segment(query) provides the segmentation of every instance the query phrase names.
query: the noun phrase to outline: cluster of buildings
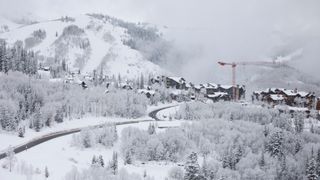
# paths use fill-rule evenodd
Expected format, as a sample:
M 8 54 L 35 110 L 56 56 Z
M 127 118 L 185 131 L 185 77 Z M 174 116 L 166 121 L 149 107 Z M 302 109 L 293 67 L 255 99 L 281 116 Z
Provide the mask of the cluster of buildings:
M 316 100 L 317 100 L 314 92 L 309 92 L 299 91 L 296 89 L 293 90 L 281 88 L 268 88 L 268 89 L 261 91 L 254 91 L 252 97 L 252 101 L 261 101 L 266 102 L 274 106 L 277 105 L 287 105 L 297 107 L 302 107 L 310 109 L 314 108 L 316 105 Z M 319 111 L 320 109 L 320 103 L 319 105 Z
M 238 100 L 245 98 L 245 86 L 242 86 L 238 85 L 235 87 L 231 85 L 223 85 L 212 83 L 198 84 L 196 85 L 190 82 L 188 84 L 186 81 L 183 77 L 175 77 L 159 76 L 157 77 L 152 79 L 151 82 L 154 83 L 161 83 L 163 84 L 168 88 L 177 90 L 181 90 L 179 91 L 173 91 L 172 95 L 174 100 L 178 95 L 179 94 L 175 92 L 180 92 L 181 95 L 181 91 L 187 92 L 188 93 L 183 93 L 188 95 L 190 99 L 197 99 L 206 98 L 210 99 L 214 101 L 229 101 L 233 99 L 235 99 L 233 91 L 237 92 L 235 93 L 236 96 Z
M 79 72 L 72 72 L 63 79 L 67 83 L 75 83 L 81 85 L 84 89 L 88 87 L 86 82 L 90 82 L 103 81 L 108 90 L 111 85 L 119 88 L 129 90 L 137 89 L 137 93 L 145 94 L 149 99 L 156 94 L 157 90 L 153 89 L 151 85 L 158 84 L 168 89 L 173 100 L 181 101 L 190 100 L 198 100 L 209 99 L 215 102 L 220 101 L 230 101 L 236 99 L 238 100 L 245 99 L 246 89 L 244 85 L 236 85 L 238 86 L 216 84 L 214 83 L 194 84 L 186 81 L 183 77 L 163 76 L 157 76 L 149 79 L 143 87 L 132 82 L 115 82 L 105 77 L 100 77 L 96 74 L 95 76 L 85 75 L 79 76 Z M 287 105 L 292 107 L 296 107 L 320 110 L 320 98 L 316 98 L 315 93 L 313 92 L 298 91 L 297 89 L 292 90 L 281 88 L 270 88 L 260 91 L 254 91 L 251 97 L 253 102 L 258 101 L 267 103 L 273 106 L 280 105 Z M 50 78 L 50 67 L 42 67 L 39 71 L 39 76 Z

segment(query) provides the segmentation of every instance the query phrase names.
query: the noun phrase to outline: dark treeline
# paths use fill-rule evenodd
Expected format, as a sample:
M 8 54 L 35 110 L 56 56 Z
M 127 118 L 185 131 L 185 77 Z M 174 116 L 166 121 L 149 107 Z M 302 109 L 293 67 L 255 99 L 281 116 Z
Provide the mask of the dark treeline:
M 8 47 L 8 46 L 5 40 L 0 39 L 0 72 L 8 73 L 10 71 L 19 71 L 29 75 L 35 75 L 37 72 L 37 68 L 38 62 L 33 51 L 28 51 L 23 47 L 23 43 L 20 41 L 16 42 L 13 46 L 14 47 Z

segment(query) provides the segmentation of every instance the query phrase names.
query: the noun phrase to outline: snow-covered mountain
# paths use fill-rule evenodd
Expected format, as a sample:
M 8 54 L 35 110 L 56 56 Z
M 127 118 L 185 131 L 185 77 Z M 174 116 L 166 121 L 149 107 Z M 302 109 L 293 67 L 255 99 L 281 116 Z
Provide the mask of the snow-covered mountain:
M 53 65 L 61 64 L 64 60 L 70 70 L 75 70 L 80 69 L 82 74 L 91 73 L 95 70 L 103 70 L 105 74 L 112 76 L 120 74 L 125 77 L 132 78 L 145 74 L 166 74 L 166 71 L 159 66 L 162 54 L 161 50 L 165 51 L 165 48 L 159 48 L 165 41 L 160 33 L 157 29 L 143 24 L 139 24 L 129 23 L 112 17 L 101 15 L 86 14 L 75 17 L 63 17 L 59 19 L 29 23 L 25 25 L 18 24 L 3 18 L 0 19 L 0 38 L 6 40 L 10 46 L 18 41 L 22 41 L 25 48 L 32 50 L 40 57 L 42 64 Z

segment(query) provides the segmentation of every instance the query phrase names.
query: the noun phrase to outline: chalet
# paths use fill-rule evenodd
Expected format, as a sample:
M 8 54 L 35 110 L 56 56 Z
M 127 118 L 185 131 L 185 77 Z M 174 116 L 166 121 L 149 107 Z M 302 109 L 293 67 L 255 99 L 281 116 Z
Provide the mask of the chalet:
M 167 87 L 167 88 L 182 89 L 186 89 L 186 80 L 184 78 L 180 77 L 166 77 L 165 79 L 165 83 Z
M 315 97 L 314 93 L 310 93 L 302 91 L 298 91 L 297 89 L 291 90 L 280 88 L 268 88 L 267 90 L 261 91 L 255 91 L 252 96 L 253 98 L 251 99 L 255 100 L 254 99 L 267 102 L 270 103 L 276 104 L 283 103 L 290 106 L 303 107 L 305 107 L 312 108 L 315 101 Z
M 279 94 L 269 94 L 269 95 L 265 97 L 268 99 L 266 99 L 268 102 L 274 104 L 272 105 L 276 105 L 283 104 L 285 99 L 283 95 Z
M 217 88 L 212 86 L 208 83 L 209 84 L 204 84 L 203 87 L 204 85 L 205 93 L 206 95 L 213 94 L 216 92 L 217 92 Z
M 190 82 L 186 84 L 186 90 L 193 90 L 194 88 L 194 84 L 193 84 Z
M 187 92 L 182 90 L 176 89 L 178 90 L 172 90 L 170 93 L 170 95 L 172 99 L 177 101 L 179 102 L 186 101 L 190 100 L 190 98 L 187 93 Z
M 199 94 L 205 91 L 206 91 L 205 88 L 205 86 L 201 84 L 197 85 L 195 85 L 194 88 L 195 92 Z
M 233 89 L 235 88 L 237 92 L 238 96 L 238 100 L 239 99 L 245 98 L 245 94 L 246 90 L 245 91 L 245 86 L 241 85 L 243 86 L 238 85 L 235 87 L 231 85 L 222 85 L 218 84 L 218 92 L 224 92 L 230 95 L 232 99 L 234 98 L 233 95 Z
M 260 91 L 254 91 L 253 94 L 255 100 L 266 101 L 268 101 L 268 97 L 273 94 L 280 94 L 280 92 L 281 92 L 286 89 L 276 88 L 268 88 L 268 89 Z
M 286 90 L 286 89 L 277 94 L 282 94 L 285 98 L 286 104 L 291 106 L 295 105 L 295 98 L 296 98 L 298 94 L 296 90 Z

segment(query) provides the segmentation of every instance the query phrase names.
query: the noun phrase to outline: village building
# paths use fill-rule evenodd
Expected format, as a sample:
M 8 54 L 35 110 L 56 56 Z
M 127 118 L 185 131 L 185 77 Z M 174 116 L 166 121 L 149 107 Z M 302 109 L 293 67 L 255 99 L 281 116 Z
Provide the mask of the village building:
M 254 100 L 263 101 L 273 105 L 280 104 L 285 104 L 289 106 L 300 107 L 305 107 L 310 109 L 314 107 L 315 97 L 314 93 L 299 91 L 296 89 L 292 90 L 281 88 L 269 88 L 263 91 L 254 91 L 252 97 L 253 102 Z
M 166 77 L 165 79 L 165 83 L 167 88 L 182 89 L 186 89 L 186 80 L 184 78 L 180 77 Z

